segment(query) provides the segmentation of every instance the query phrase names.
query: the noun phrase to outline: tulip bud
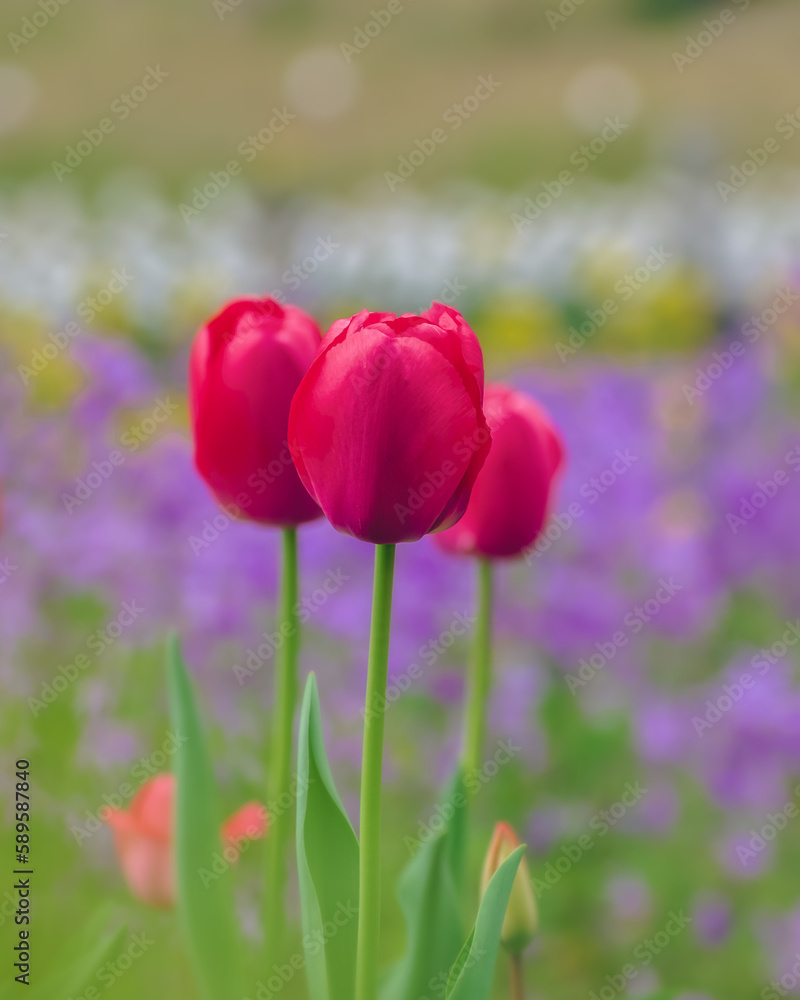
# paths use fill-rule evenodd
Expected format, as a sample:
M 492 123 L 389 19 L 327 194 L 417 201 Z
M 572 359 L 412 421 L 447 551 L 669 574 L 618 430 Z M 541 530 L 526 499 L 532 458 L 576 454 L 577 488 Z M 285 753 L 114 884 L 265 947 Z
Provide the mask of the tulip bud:
M 501 933 L 501 943 L 511 955 L 520 955 L 532 940 L 538 925 L 538 913 L 527 862 L 523 853 L 512 888 Z M 492 877 L 505 860 L 520 846 L 520 842 L 513 829 L 508 824 L 500 822 L 496 825 L 494 833 L 483 867 L 481 882 L 481 897 L 484 894 Z
M 554 482 L 562 466 L 564 450 L 559 436 L 544 410 L 526 395 L 496 382 L 486 387 L 484 410 L 492 435 L 492 445 L 486 460 L 476 479 L 465 514 L 455 526 L 433 537 L 437 546 L 450 553 L 477 556 L 488 559 L 517 557 L 530 547 L 543 528 L 548 514 Z
M 289 421 L 289 437 L 300 478 L 336 529 L 377 545 L 415 540 L 455 524 L 465 511 L 471 488 L 489 450 L 491 438 L 483 412 L 483 360 L 478 340 L 461 315 L 451 307 L 435 304 L 420 316 L 367 312 L 334 323 L 293 398 Z
M 312 318 L 297 307 L 268 298 L 234 300 L 200 329 L 193 344 L 190 361 L 190 398 L 197 469 L 221 504 L 241 517 L 270 525 L 290 527 L 315 519 L 322 513 L 298 478 L 288 441 L 287 429 L 291 400 L 321 341 L 321 332 Z

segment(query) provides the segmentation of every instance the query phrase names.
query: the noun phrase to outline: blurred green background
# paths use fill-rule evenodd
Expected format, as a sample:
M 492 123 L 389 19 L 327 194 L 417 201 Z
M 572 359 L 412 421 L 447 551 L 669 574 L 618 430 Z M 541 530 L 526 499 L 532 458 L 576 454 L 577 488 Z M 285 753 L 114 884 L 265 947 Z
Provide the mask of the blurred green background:
M 391 166 L 400 154 L 435 127 L 446 108 L 472 91 L 477 76 L 493 72 L 502 85 L 488 112 L 484 109 L 417 179 L 422 188 L 457 179 L 475 179 L 511 190 L 555 173 L 585 136 L 570 107 L 570 89 L 589 68 L 615 66 L 627 80 L 634 121 L 626 139 L 595 165 L 599 176 L 620 180 L 658 164 L 682 130 L 700 129 L 724 156 L 733 157 L 771 132 L 773 122 L 796 107 L 794 49 L 800 11 L 788 0 L 754 0 L 746 11 L 727 5 L 738 17 L 695 63 L 678 73 L 673 57 L 726 5 L 679 0 L 500 0 L 424 3 L 408 0 L 389 25 L 343 68 L 317 67 L 318 77 L 306 81 L 307 104 L 329 101 L 329 118 L 304 114 L 244 172 L 268 194 L 352 193 Z M 180 197 L 189 181 L 225 164 L 243 139 L 268 122 L 273 106 L 291 102 L 292 72 L 299 60 L 318 49 L 337 51 L 371 20 L 376 4 L 232 0 L 176 0 L 172 2 L 71 0 L 14 55 L 10 41 L 2 54 L 4 74 L 14 68 L 25 75 L 32 105 L 17 125 L 4 131 L 1 165 L 5 179 L 27 180 L 48 168 L 59 152 L 106 114 L 113 100 L 139 82 L 149 64 L 160 64 L 170 78 L 91 158 L 75 179 L 90 187 L 113 170 L 136 168 L 153 172 L 172 194 Z M 26 0 L 5 0 L 1 35 L 21 34 L 23 21 L 40 9 Z M 800 144 L 781 155 L 786 169 L 798 163 Z M 16 97 L 11 86 L 2 101 L 7 114 Z

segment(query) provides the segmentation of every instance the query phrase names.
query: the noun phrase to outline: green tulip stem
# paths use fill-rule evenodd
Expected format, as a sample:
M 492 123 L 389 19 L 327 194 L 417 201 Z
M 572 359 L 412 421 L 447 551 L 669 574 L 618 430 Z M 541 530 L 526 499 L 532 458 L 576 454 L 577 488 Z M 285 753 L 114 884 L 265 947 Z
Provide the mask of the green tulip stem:
M 521 954 L 515 954 L 510 956 L 511 970 L 511 1000 L 524 1000 L 525 993 L 524 988 L 523 963 Z
M 285 936 L 285 893 L 287 881 L 287 848 L 292 836 L 291 773 L 294 718 L 298 687 L 297 664 L 300 635 L 295 608 L 298 600 L 297 532 L 295 527 L 287 527 L 282 532 L 282 558 L 277 629 L 284 642 L 276 648 L 271 737 L 269 752 L 268 771 L 269 834 L 267 840 L 267 866 L 263 908 L 266 972 L 271 975 L 273 966 L 281 962 Z
M 465 775 L 481 767 L 487 725 L 486 721 L 491 680 L 492 608 L 493 598 L 493 568 L 490 559 L 481 559 L 478 563 L 478 600 L 476 628 L 468 671 L 466 700 L 464 744 L 462 762 Z
M 365 705 L 360 808 L 359 907 L 356 973 L 356 1000 L 376 1000 L 378 977 L 378 953 L 380 926 L 380 828 L 385 701 L 388 671 L 388 660 L 395 551 L 395 544 L 376 545 L 372 612 Z

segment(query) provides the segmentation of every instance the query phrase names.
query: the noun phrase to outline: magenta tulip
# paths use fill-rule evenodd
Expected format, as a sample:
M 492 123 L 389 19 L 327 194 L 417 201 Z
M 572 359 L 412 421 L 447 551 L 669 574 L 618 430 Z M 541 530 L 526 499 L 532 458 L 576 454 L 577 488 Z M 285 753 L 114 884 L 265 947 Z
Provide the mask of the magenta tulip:
M 420 316 L 367 312 L 335 322 L 324 339 L 322 347 L 297 390 L 290 410 L 289 437 L 300 478 L 336 529 L 377 545 L 417 540 L 427 533 L 454 525 L 466 509 L 470 490 L 489 450 L 491 438 L 482 409 L 484 364 L 478 340 L 457 310 L 436 303 Z
M 280 527 L 293 526 L 318 518 L 322 513 L 299 480 L 287 442 L 287 425 L 292 396 L 320 346 L 321 332 L 313 319 L 297 307 L 278 303 L 273 298 L 255 299 L 234 300 L 197 332 L 190 357 L 190 399 L 194 434 L 196 467 L 220 503 L 236 516 Z
M 559 435 L 544 410 L 529 397 L 502 384 L 490 384 L 486 390 L 485 412 L 492 434 L 491 450 L 476 480 L 466 512 L 457 525 L 435 537 L 436 544 L 445 551 L 490 559 L 518 556 L 533 543 L 545 524 L 554 483 L 563 461 L 564 449 Z

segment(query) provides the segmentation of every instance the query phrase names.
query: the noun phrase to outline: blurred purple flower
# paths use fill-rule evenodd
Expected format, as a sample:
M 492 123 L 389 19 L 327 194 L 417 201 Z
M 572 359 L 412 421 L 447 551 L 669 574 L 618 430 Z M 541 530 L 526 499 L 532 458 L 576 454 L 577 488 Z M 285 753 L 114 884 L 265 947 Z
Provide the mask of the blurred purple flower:
M 694 932 L 698 940 L 707 947 L 718 947 L 725 942 L 731 929 L 732 913 L 730 904 L 724 896 L 715 892 L 702 892 L 695 898 L 692 911 Z

